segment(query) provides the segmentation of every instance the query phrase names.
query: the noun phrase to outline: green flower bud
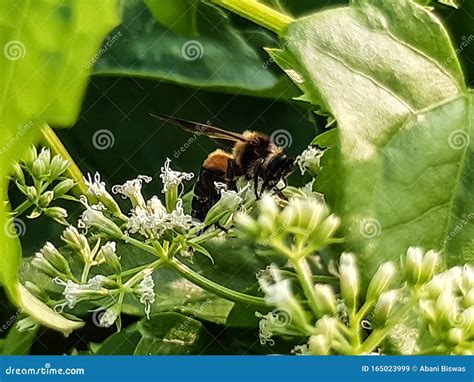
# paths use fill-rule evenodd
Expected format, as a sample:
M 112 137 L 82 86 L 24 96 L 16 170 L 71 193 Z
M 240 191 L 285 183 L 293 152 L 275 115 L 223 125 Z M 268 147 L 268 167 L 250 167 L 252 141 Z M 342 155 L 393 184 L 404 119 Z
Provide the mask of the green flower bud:
M 374 328 L 383 328 L 386 324 L 392 312 L 395 305 L 398 300 L 398 292 L 395 290 L 391 290 L 382 293 L 379 298 L 374 309 L 374 312 L 372 324 Z
M 41 152 L 39 154 L 37 159 L 43 161 L 46 167 L 49 167 L 51 160 L 51 153 L 49 149 L 47 148 L 42 148 Z
M 48 174 L 48 168 L 46 164 L 43 160 L 38 157 L 38 159 L 34 161 L 32 168 L 32 174 L 35 178 L 40 179 Z
M 474 336 L 474 306 L 471 306 L 463 311 L 461 320 L 463 324 L 463 327 L 465 330 L 467 337 L 471 337 Z
M 235 216 L 235 224 L 238 229 L 243 233 L 251 237 L 256 237 L 260 234 L 260 230 L 259 226 L 255 220 L 250 216 L 247 214 L 242 212 L 238 212 Z
M 459 344 L 460 343 L 464 340 L 465 336 L 464 332 L 462 329 L 458 328 L 453 328 L 449 330 L 448 333 L 447 339 L 450 344 L 455 345 Z
M 18 162 L 14 162 L 14 163 L 12 166 L 12 176 L 19 184 L 24 185 L 25 183 L 25 177 L 22 169 Z
M 38 201 L 38 203 L 41 208 L 45 208 L 49 206 L 54 197 L 54 192 L 52 191 L 47 191 L 41 195 Z
M 31 331 L 37 328 L 39 324 L 32 318 L 30 317 L 25 317 L 17 322 L 16 327 L 19 332 Z
M 107 242 L 100 250 L 98 254 L 98 258 L 103 257 L 105 260 L 107 264 L 113 271 L 116 275 L 120 275 L 122 270 L 119 257 L 116 254 L 116 243 L 114 242 Z
M 274 221 L 277 217 L 279 213 L 279 209 L 274 199 L 274 198 L 267 194 L 265 194 L 259 202 L 259 210 L 261 215 L 266 215 L 269 220 Z
M 430 322 L 433 323 L 436 321 L 436 311 L 434 305 L 434 303 L 430 300 L 420 300 L 420 301 L 419 305 L 422 316 Z
M 56 197 L 60 197 L 66 194 L 75 186 L 75 182 L 71 179 L 68 178 L 58 183 L 53 189 L 54 195 L 56 195 Z
M 37 200 L 38 196 L 38 193 L 35 187 L 33 186 L 28 186 L 27 188 L 26 186 L 26 191 L 25 195 L 27 196 L 28 200 L 33 201 L 33 202 Z
M 330 215 L 320 224 L 316 231 L 312 233 L 309 239 L 314 238 L 313 241 L 318 241 L 319 244 L 317 249 L 321 248 L 328 244 L 329 241 L 333 236 L 337 230 L 340 224 L 340 219 L 334 215 Z
M 390 285 L 394 278 L 396 274 L 396 267 L 392 262 L 388 262 L 381 265 L 380 266 L 375 274 L 372 278 L 367 291 L 366 298 L 367 301 L 376 301 L 382 293 L 386 291 Z
M 261 236 L 262 238 L 266 238 L 272 235 L 275 231 L 276 230 L 275 223 L 274 219 L 267 215 L 260 215 L 257 220 L 257 222 L 260 228 Z
M 63 225 L 68 225 L 68 223 L 66 219 L 68 217 L 68 213 L 67 212 L 64 208 L 60 207 L 52 207 L 44 209 L 44 213 L 48 216 L 52 218 L 59 223 Z
M 55 155 L 51 161 L 50 168 L 50 180 L 54 180 L 58 178 L 60 176 L 68 169 L 69 165 L 69 161 L 63 159 L 60 155 Z
M 46 260 L 54 266 L 57 270 L 63 274 L 70 276 L 71 272 L 69 264 L 62 254 L 61 254 L 51 242 L 47 242 L 41 250 L 40 248 L 40 252 Z
M 206 216 L 204 223 L 207 226 L 209 226 L 217 223 L 226 216 L 230 216 L 230 214 L 235 213 L 242 203 L 242 199 L 237 192 L 233 191 L 227 191 L 221 188 L 221 197 L 219 201 L 210 209 Z
M 50 301 L 50 297 L 46 291 L 42 289 L 32 282 L 28 281 L 27 280 L 24 284 L 25 288 L 32 294 L 39 299 L 44 302 L 47 303 Z
M 421 274 L 423 258 L 423 253 L 422 249 L 414 247 L 410 247 L 407 252 L 406 262 L 405 263 L 405 268 L 407 280 L 413 285 L 417 285 L 421 278 Z
M 24 161 L 26 166 L 30 168 L 31 168 L 38 157 L 38 155 L 36 147 L 33 144 L 29 149 L 26 156 Z
M 309 337 L 308 346 L 310 354 L 315 355 L 328 355 L 331 349 L 330 342 L 325 335 L 321 334 L 320 334 Z
M 55 268 L 50 262 L 46 260 L 42 253 L 36 253 L 36 254 L 32 261 L 31 260 L 31 265 L 39 270 L 48 276 L 53 278 L 58 276 L 62 276 L 62 273 Z
M 452 317 L 456 316 L 458 311 L 456 301 L 451 286 L 446 285 L 445 289 L 439 295 L 435 302 L 436 318 L 438 324 L 444 327 L 450 327 L 452 323 L 451 322 Z
M 318 318 L 328 315 L 335 316 L 337 312 L 337 307 L 336 298 L 332 288 L 330 286 L 323 284 L 316 284 L 314 287 L 314 292 L 318 310 Z
M 468 308 L 472 306 L 474 306 L 474 289 L 471 289 L 464 297 L 462 301 L 463 302 L 463 306 L 464 308 Z
M 86 237 L 78 232 L 77 228 L 70 226 L 63 231 L 61 238 L 69 247 L 75 250 L 84 251 L 90 253 L 90 247 Z
M 341 255 L 339 268 L 341 291 L 346 305 L 349 310 L 356 311 L 358 304 L 358 298 L 360 290 L 360 286 L 359 275 L 356 265 L 355 255 L 347 253 L 344 253 Z
M 431 249 L 424 255 L 422 263 L 419 284 L 423 284 L 431 280 L 433 276 L 435 269 L 439 262 L 439 254 Z

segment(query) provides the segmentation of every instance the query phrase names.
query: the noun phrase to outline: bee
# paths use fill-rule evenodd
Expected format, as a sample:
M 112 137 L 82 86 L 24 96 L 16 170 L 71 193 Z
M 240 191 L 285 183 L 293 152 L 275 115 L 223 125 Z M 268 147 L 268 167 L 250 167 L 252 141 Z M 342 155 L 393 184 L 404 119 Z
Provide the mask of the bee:
M 259 132 L 251 131 L 246 131 L 241 134 L 197 122 L 193 122 L 169 116 L 150 114 L 154 117 L 169 122 L 197 135 L 205 135 L 220 143 L 233 145 L 231 152 L 218 149 L 209 154 L 202 166 L 194 190 L 194 194 L 192 202 L 192 216 L 203 222 L 210 208 L 219 201 L 221 195 L 215 183 L 224 183 L 228 190 L 236 190 L 236 181 L 243 176 L 247 181 L 253 181 L 256 198 L 259 199 L 264 192 L 272 192 L 283 198 L 282 190 L 287 186 L 286 177 L 291 174 L 294 167 L 295 160 L 284 152 L 282 148 L 273 143 L 270 137 Z M 277 188 L 281 180 L 284 184 L 283 188 Z

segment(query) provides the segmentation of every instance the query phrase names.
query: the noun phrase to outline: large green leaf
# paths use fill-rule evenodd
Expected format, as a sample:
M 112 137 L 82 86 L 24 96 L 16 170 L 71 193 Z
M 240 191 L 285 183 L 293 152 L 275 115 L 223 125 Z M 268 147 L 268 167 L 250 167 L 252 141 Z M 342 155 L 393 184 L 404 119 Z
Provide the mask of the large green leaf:
M 472 100 L 468 96 L 457 57 L 443 26 L 427 9 L 407 0 L 357 0 L 349 7 L 333 9 L 304 18 L 291 24 L 285 33 L 286 51 L 272 51 L 275 59 L 305 92 L 303 99 L 321 106 L 336 118 L 339 132 L 333 141 L 339 141 L 332 150 L 331 161 L 326 161 L 323 178 L 326 184 L 320 186 L 334 191 L 332 208 L 341 216 L 348 249 L 357 252 L 366 268 L 367 278 L 383 260 L 396 260 L 412 245 L 441 250 L 448 265 L 474 261 L 472 237 L 474 230 L 472 189 L 474 185 L 472 143 L 473 125 Z
M 183 84 L 190 86 L 228 91 L 243 91 L 247 93 L 263 93 L 281 84 L 281 78 L 265 67 L 262 59 L 255 48 L 247 42 L 244 34 L 230 23 L 228 16 L 213 6 L 202 2 L 198 3 L 196 19 L 200 30 L 198 35 L 189 38 L 157 22 L 142 0 L 128 0 L 125 5 L 122 25 L 112 33 L 95 68 L 95 74 L 140 77 L 149 78 Z M 293 86 L 284 79 L 284 84 L 274 96 L 279 96 Z M 265 31 L 261 31 L 256 34 L 266 35 L 268 41 L 272 40 Z M 165 7 L 165 3 L 160 2 L 158 7 Z M 157 12 L 154 2 L 151 8 Z M 187 13 L 181 16 L 184 20 Z
M 197 0 L 144 0 L 155 18 L 157 20 L 162 24 L 172 30 L 185 35 L 191 36 L 197 34 L 196 15 Z
M 20 242 L 14 233 L 16 224 L 22 230 L 23 224 L 18 221 L 12 222 L 8 217 L 7 200 L 8 173 L 13 160 L 18 159 L 38 135 L 41 124 L 36 123 L 41 120 L 60 125 L 71 125 L 77 116 L 89 72 L 87 68 L 105 35 L 117 22 L 116 0 L 73 0 L 66 2 L 59 0 L 5 0 L 0 3 L 0 46 L 4 56 L 0 61 L 0 145 L 2 154 L 0 160 L 0 277 L 11 298 L 29 314 L 34 316 L 42 323 L 67 333 L 82 324 L 66 320 L 31 295 L 18 283 L 17 272 L 21 256 Z
M 135 355 L 157 355 L 190 354 L 195 351 L 199 343 L 203 328 L 201 323 L 189 317 L 175 313 L 161 313 L 151 316 L 150 320 L 143 319 L 139 324 L 139 330 L 143 336 L 138 345 L 135 351 Z
M 18 323 L 14 324 L 8 332 L 8 334 L 2 343 L 0 349 L 0 355 L 28 355 L 38 332 L 38 326 L 25 331 L 20 331 L 18 327 Z

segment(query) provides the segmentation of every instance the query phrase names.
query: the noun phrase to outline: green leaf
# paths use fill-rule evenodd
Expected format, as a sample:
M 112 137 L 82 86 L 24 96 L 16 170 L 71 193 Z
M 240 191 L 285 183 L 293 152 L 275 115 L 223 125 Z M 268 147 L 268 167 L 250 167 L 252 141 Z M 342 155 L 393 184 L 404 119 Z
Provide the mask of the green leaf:
M 161 314 L 152 315 L 149 320 L 144 319 L 138 323 L 139 330 L 143 337 L 140 341 L 135 351 L 135 355 L 164 355 L 191 354 L 197 348 L 203 327 L 201 323 L 189 317 L 175 313 L 159 313 Z
M 474 185 L 472 144 L 473 138 L 472 97 L 468 97 L 458 59 L 443 25 L 425 8 L 406 0 L 357 0 L 349 7 L 333 9 L 304 18 L 291 24 L 284 37 L 287 47 L 286 51 L 272 51 L 274 58 L 304 92 L 303 99 L 321 106 L 336 118 L 340 141 L 336 144 L 337 160 L 323 168 L 326 186 L 333 190 L 332 207 L 342 219 L 347 249 L 358 253 L 368 279 L 382 261 L 397 260 L 411 245 L 441 250 L 448 265 L 474 261 L 474 222 L 471 218 L 474 204 L 471 194 Z
M 133 355 L 136 348 L 138 344 L 142 338 L 142 336 L 138 329 L 137 325 L 132 325 L 124 329 L 120 332 L 115 333 L 106 339 L 94 353 L 96 355 Z
M 202 88 L 214 89 L 235 92 L 236 90 L 255 93 L 266 92 L 281 84 L 280 78 L 264 67 L 263 62 L 254 47 L 247 42 L 243 33 L 232 26 L 229 19 L 222 11 L 211 5 L 199 1 L 197 8 L 197 16 L 200 32 L 198 36 L 190 38 L 171 30 L 156 22 L 152 15 L 141 0 L 128 0 L 125 6 L 122 26 L 112 33 L 95 68 L 95 74 L 100 75 L 128 76 L 150 78 Z M 282 93 L 292 85 L 285 82 L 285 86 L 278 94 Z
M 173 31 L 189 36 L 197 35 L 196 14 L 197 0 L 145 0 L 146 5 L 148 6 L 155 19 Z
M 38 330 L 38 326 L 32 329 L 24 331 L 19 331 L 17 323 L 12 326 L 3 342 L 0 350 L 0 354 L 5 355 L 27 355 L 30 353 L 30 349 L 36 337 Z
M 20 243 L 15 234 L 15 225 L 22 229 L 25 223 L 9 220 L 7 199 L 8 175 L 12 161 L 19 159 L 27 148 L 38 138 L 41 125 L 38 121 L 43 120 L 58 125 L 69 125 L 73 123 L 78 114 L 89 71 L 87 67 L 105 35 L 117 22 L 116 0 L 86 1 L 73 0 L 66 3 L 60 0 L 6 0 L 0 4 L 0 42 L 5 58 L 0 61 L 0 145 L 2 152 L 0 159 L 0 278 L 11 298 L 28 313 L 49 326 L 61 331 L 68 333 L 81 324 L 64 319 L 39 301 L 18 284 L 17 276 L 21 255 Z

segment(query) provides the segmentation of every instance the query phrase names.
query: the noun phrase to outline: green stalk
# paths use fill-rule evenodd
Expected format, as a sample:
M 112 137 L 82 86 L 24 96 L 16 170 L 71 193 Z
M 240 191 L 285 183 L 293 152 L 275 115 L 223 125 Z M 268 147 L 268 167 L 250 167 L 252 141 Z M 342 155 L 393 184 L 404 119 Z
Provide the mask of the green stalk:
M 234 302 L 249 304 L 264 307 L 269 307 L 263 298 L 249 295 L 229 289 L 219 284 L 212 281 L 197 273 L 176 259 L 171 259 L 167 264 L 173 268 L 186 278 L 195 284 L 219 296 Z
M 234 302 L 239 302 L 264 307 L 268 306 L 263 298 L 249 295 L 239 292 L 233 290 L 216 283 L 197 273 L 183 264 L 178 260 L 174 258 L 169 258 L 167 252 L 162 248 L 155 248 L 151 246 L 133 238 L 122 238 L 122 240 L 160 258 L 164 263 L 163 265 L 171 267 L 186 278 L 200 287 L 217 295 Z
M 313 281 L 312 277 L 312 273 L 310 269 L 308 264 L 304 258 L 299 258 L 291 262 L 296 273 L 296 274 L 305 295 L 308 301 L 308 304 L 314 313 L 315 317 L 319 317 L 318 305 L 315 297 Z
M 42 136 L 42 141 L 46 146 L 50 148 L 51 152 L 55 155 L 60 155 L 64 159 L 69 161 L 70 165 L 66 172 L 70 178 L 74 180 L 76 184 L 73 190 L 75 190 L 75 195 L 79 196 L 83 194 L 86 195 L 88 191 L 88 188 L 84 182 L 83 175 L 81 171 L 61 141 L 55 133 L 48 124 L 44 123 L 41 128 Z
M 280 35 L 282 35 L 287 26 L 294 20 L 293 18 L 277 11 L 272 8 L 254 0 L 209 0 L 213 3 L 231 11 L 243 17 Z

